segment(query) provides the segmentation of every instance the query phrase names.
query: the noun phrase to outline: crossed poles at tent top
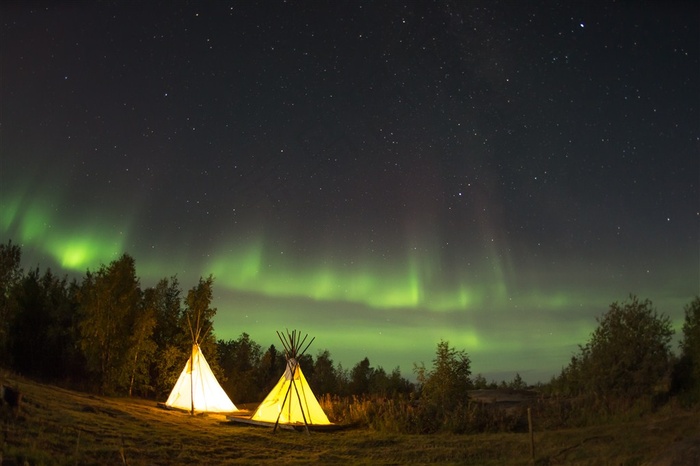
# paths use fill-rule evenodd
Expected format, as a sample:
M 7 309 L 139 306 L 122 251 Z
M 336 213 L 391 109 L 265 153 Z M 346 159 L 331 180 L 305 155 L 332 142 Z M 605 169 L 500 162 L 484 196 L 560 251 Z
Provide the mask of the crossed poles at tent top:
M 312 338 L 303 350 L 301 350 L 308 336 L 308 333 L 301 339 L 301 333 L 294 329 L 291 333 L 286 329 L 286 335 L 282 334 L 278 331 L 276 332 L 285 350 L 286 357 L 288 365 L 290 360 L 294 361 L 291 371 L 291 378 L 290 383 L 282 403 L 283 407 L 288 399 L 293 386 L 297 397 L 305 427 L 306 433 L 309 434 L 308 423 L 304 412 L 303 405 L 299 391 L 296 386 L 295 377 L 296 371 L 299 364 L 298 358 L 302 357 L 316 338 Z M 280 408 L 272 433 L 276 432 L 282 412 Z
M 292 358 L 295 359 L 302 357 L 316 338 L 312 337 L 311 341 L 307 345 L 302 351 L 299 351 L 308 337 L 308 334 L 304 336 L 302 340 L 299 343 L 299 338 L 301 337 L 301 333 L 294 329 L 291 333 L 287 330 L 287 335 L 282 334 L 278 331 L 276 332 L 282 343 L 288 359 Z

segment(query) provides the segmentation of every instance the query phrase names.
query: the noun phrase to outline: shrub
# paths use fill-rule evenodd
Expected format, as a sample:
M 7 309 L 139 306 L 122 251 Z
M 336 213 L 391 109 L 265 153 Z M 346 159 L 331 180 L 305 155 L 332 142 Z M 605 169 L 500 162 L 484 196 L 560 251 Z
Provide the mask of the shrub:
M 656 312 L 649 300 L 641 301 L 631 295 L 628 303 L 613 303 L 608 311 L 598 319 L 598 326 L 593 333 L 589 342 L 580 348 L 580 354 L 571 358 L 571 364 L 563 370 L 558 383 L 564 393 L 589 396 L 593 404 L 607 410 L 618 408 L 626 409 L 625 405 L 662 390 L 669 371 L 671 358 L 670 343 L 673 332 L 669 318 Z

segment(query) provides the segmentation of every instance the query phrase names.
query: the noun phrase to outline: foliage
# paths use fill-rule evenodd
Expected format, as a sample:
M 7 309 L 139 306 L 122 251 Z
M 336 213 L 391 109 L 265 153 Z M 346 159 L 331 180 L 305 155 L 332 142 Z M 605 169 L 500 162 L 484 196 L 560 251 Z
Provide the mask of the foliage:
M 184 333 L 191 336 L 188 346 L 195 342 L 199 344 L 202 352 L 206 357 L 212 371 L 221 384 L 226 378 L 218 362 L 218 347 L 213 331 L 213 319 L 218 309 L 212 307 L 214 278 L 210 274 L 206 279 L 200 278 L 198 284 L 189 290 L 184 300 L 185 308 L 181 322 L 181 328 Z
M 310 385 L 314 387 L 315 393 L 320 396 L 326 394 L 338 393 L 339 385 L 337 375 L 329 350 L 325 349 L 319 352 L 316 357 L 313 374 L 309 377 L 307 377 Z
M 239 402 L 248 402 L 258 400 L 260 393 L 258 381 L 258 369 L 261 357 L 261 346 L 251 340 L 247 333 L 243 333 L 237 340 L 221 341 L 217 342 L 220 367 L 226 375 L 227 381 L 222 385 L 231 398 Z
M 3 365 L 11 362 L 11 353 L 8 348 L 9 344 L 10 328 L 13 320 L 17 311 L 17 307 L 13 291 L 20 281 L 22 276 L 21 261 L 21 248 L 17 245 L 13 245 L 11 241 L 6 244 L 0 244 L 0 362 Z
M 76 305 L 64 278 L 60 279 L 48 269 L 42 276 L 36 268 L 22 278 L 15 290 L 15 298 L 18 305 L 18 311 L 12 326 L 12 348 L 15 369 L 41 378 L 66 379 L 79 374 L 72 373 L 82 362 L 74 346 L 77 333 L 77 323 L 75 319 Z
M 700 297 L 695 297 L 693 301 L 684 307 L 685 320 L 682 329 L 683 335 L 680 342 L 681 354 L 674 371 L 674 381 L 675 389 L 683 392 L 686 399 L 691 402 L 700 402 Z
M 468 391 L 472 386 L 470 378 L 471 372 L 471 360 L 465 351 L 450 348 L 448 341 L 441 340 L 438 344 L 432 370 L 428 372 L 424 365 L 416 365 L 414 369 L 421 388 L 421 401 L 435 405 L 438 410 L 447 410 L 468 402 Z
M 314 376 L 314 364 L 313 357 L 309 354 L 304 354 L 296 357 L 297 361 L 302 371 L 307 379 Z M 285 363 L 285 369 L 286 367 L 286 361 Z
M 322 407 L 333 421 L 344 424 L 357 424 L 369 427 L 376 431 L 400 434 L 434 434 L 440 432 L 457 434 L 487 432 L 510 432 L 523 429 L 526 419 L 526 411 L 524 406 L 507 410 L 475 402 L 458 405 L 448 410 L 441 410 L 434 404 L 417 402 L 412 394 L 400 394 L 393 397 L 384 397 L 375 395 L 365 396 L 342 397 L 326 395 L 319 400 Z
M 44 356 L 49 354 L 45 346 L 47 330 L 50 324 L 50 308 L 47 301 L 46 291 L 42 286 L 39 270 L 31 270 L 20 282 L 17 286 L 15 296 L 18 307 L 18 311 L 11 325 L 11 336 L 10 343 L 15 369 L 23 373 L 36 376 L 45 372 L 49 367 L 44 366 Z M 26 344 L 32 340 L 34 344 Z
M 184 318 L 182 307 L 181 289 L 177 277 L 174 276 L 169 279 L 165 278 L 161 279 L 154 288 L 150 288 L 145 291 L 145 300 L 155 309 L 155 316 L 158 324 L 154 330 L 153 339 L 160 351 L 168 344 L 175 343 L 187 345 L 192 342 L 189 334 L 182 331 L 181 325 Z
M 198 284 L 191 288 L 188 292 L 184 300 L 185 308 L 180 325 L 183 331 L 191 336 L 188 343 L 197 342 L 204 348 L 206 346 L 215 346 L 215 340 L 211 331 L 213 326 L 213 319 L 217 311 L 216 308 L 211 308 L 211 303 L 213 299 L 213 285 L 214 279 L 211 275 L 206 279 L 200 278 Z
M 598 325 L 587 344 L 580 347 L 580 353 L 572 357 L 570 364 L 563 371 L 558 383 L 563 392 L 574 395 L 587 395 L 593 397 L 595 402 L 608 407 L 619 404 L 619 400 L 627 399 L 631 402 L 645 396 L 651 396 L 658 390 L 668 374 L 671 360 L 670 343 L 673 333 L 669 318 L 656 312 L 649 300 L 641 301 L 631 295 L 627 303 L 613 303 L 605 314 L 597 319 Z
M 150 383 L 151 393 L 158 398 L 166 397 L 177 380 L 190 351 L 191 338 L 189 333 L 183 332 L 181 325 L 184 318 L 182 309 L 181 288 L 176 277 L 160 279 L 155 287 L 147 288 L 144 293 L 145 306 L 154 310 L 155 324 L 152 338 L 155 346 L 155 350 L 150 367 Z
M 513 380 L 508 384 L 508 388 L 516 390 L 522 390 L 527 389 L 527 385 L 521 377 L 519 373 L 516 373 Z
M 259 394 L 256 400 L 262 400 L 276 384 L 281 376 L 284 372 L 286 367 L 286 359 L 283 353 L 277 350 L 273 344 L 268 349 L 262 356 L 257 367 L 257 377 L 259 388 Z
M 413 384 L 401 376 L 399 367 L 394 368 L 388 375 L 380 365 L 373 373 L 370 378 L 370 394 L 393 398 L 408 394 L 413 393 L 415 388 Z
M 369 359 L 366 357 L 355 365 L 350 372 L 350 381 L 349 390 L 352 395 L 365 395 L 369 393 L 370 376 L 371 378 L 373 371 L 371 367 Z
M 132 397 L 135 387 L 142 395 L 151 391 L 149 370 L 157 349 L 157 345 L 152 338 L 157 322 L 158 305 L 155 294 L 149 289 L 144 293 L 143 306 L 140 311 L 128 316 L 133 319 L 130 323 L 131 331 L 128 338 L 126 354 L 127 363 L 130 367 L 130 373 L 128 394 Z
M 86 360 L 88 370 L 102 393 L 115 393 L 127 387 L 134 372 L 134 368 L 129 352 L 129 338 L 125 337 L 133 334 L 135 323 L 141 310 L 141 292 L 135 270 L 134 259 L 125 254 L 119 259 L 114 261 L 108 266 L 103 266 L 94 274 L 88 273 L 83 282 L 79 296 L 80 313 L 82 317 L 79 324 L 80 332 L 80 345 Z
M 154 392 L 158 399 L 163 399 L 167 397 L 172 390 L 178 379 L 191 353 L 191 347 L 187 346 L 187 352 L 182 345 L 166 344 L 163 348 L 159 349 L 153 365 L 153 372 L 158 375 L 152 379 Z

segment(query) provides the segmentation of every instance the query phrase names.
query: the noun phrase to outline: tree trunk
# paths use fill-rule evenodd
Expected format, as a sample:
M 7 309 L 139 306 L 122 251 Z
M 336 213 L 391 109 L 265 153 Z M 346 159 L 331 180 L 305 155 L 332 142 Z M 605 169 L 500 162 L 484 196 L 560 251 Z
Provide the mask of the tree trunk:
M 129 390 L 129 397 L 132 397 L 133 388 L 135 377 L 135 373 L 137 369 L 138 353 L 139 355 L 138 349 L 135 354 L 134 361 L 131 374 Z

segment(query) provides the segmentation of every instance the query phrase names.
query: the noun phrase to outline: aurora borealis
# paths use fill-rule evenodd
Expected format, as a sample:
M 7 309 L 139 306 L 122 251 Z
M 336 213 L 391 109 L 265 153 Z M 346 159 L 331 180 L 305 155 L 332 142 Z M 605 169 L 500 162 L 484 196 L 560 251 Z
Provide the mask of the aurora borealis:
M 3 2 L 0 20 L 0 233 L 22 247 L 24 270 L 38 266 L 77 277 L 128 252 L 135 260 L 142 287 L 175 274 L 186 291 L 202 276 L 213 275 L 216 337 L 230 340 L 245 332 L 264 347 L 277 343 L 275 330 L 298 328 L 316 337 L 312 352 L 328 348 L 334 361 L 349 369 L 364 357 L 389 371 L 398 366 L 410 378 L 414 362 L 430 365 L 440 339 L 470 354 L 473 372 L 509 381 L 516 371 L 528 382 L 544 381 L 561 370 L 595 327 L 595 317 L 632 293 L 649 300 L 680 329 L 684 305 L 700 292 L 699 248 L 700 106 L 699 7 L 693 2 L 363 2 L 127 2 L 47 4 Z

